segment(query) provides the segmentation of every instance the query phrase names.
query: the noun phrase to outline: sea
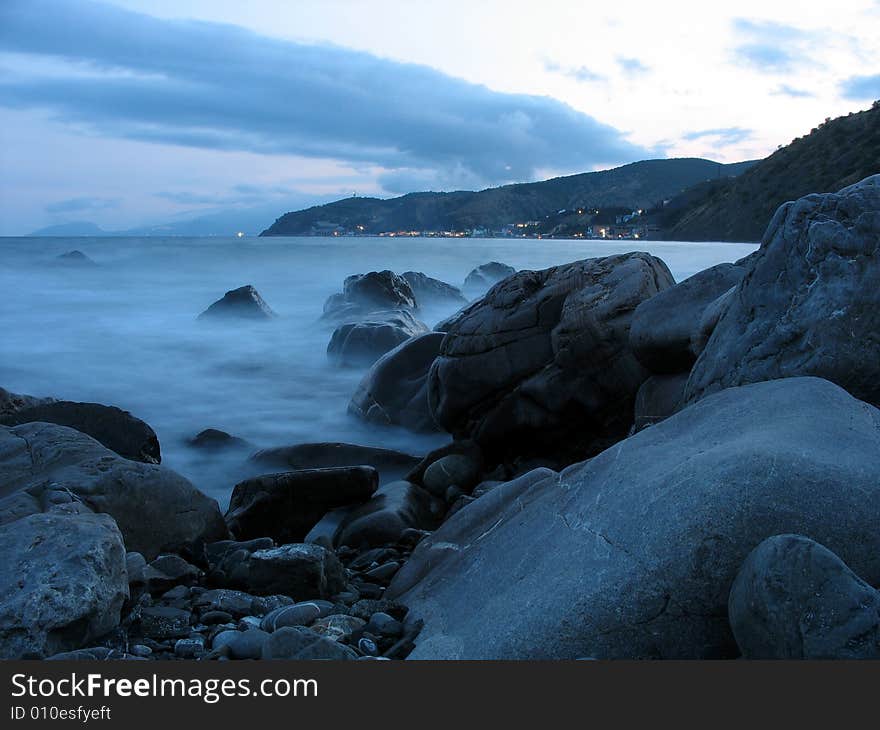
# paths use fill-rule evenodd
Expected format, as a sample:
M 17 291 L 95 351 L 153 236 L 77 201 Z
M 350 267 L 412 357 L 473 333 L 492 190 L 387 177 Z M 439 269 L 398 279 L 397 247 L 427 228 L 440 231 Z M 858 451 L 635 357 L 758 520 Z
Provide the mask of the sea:
M 581 259 L 642 249 L 663 259 L 678 281 L 714 264 L 738 260 L 755 250 L 756 244 L 581 240 L 411 238 L 185 237 L 21 238 L 0 238 L 0 386 L 17 393 L 115 405 L 148 422 L 160 437 L 163 464 L 181 473 L 225 506 L 234 483 L 261 470 L 238 453 L 226 455 L 194 449 L 187 441 L 206 427 L 218 428 L 251 442 L 254 449 L 319 441 L 337 441 L 392 448 L 420 454 L 447 441 L 443 435 L 422 435 L 363 423 L 347 413 L 347 404 L 365 370 L 338 368 L 327 361 L 326 348 L 333 329 L 319 321 L 326 298 L 341 289 L 345 276 L 374 270 L 419 271 L 458 286 L 475 266 L 495 260 L 520 269 L 539 269 Z M 246 284 L 253 285 L 279 317 L 267 322 L 197 322 L 197 315 L 227 291 Z M 58 255 L 73 250 L 84 252 L 97 266 L 60 265 Z M 420 316 L 430 327 L 453 312 L 449 309 L 424 310 Z

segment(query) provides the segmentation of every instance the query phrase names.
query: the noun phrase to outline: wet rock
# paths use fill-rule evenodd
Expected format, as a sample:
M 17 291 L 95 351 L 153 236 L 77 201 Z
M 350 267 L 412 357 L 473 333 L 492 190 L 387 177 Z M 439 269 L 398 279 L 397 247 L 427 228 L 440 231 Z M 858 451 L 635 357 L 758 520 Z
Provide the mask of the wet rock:
M 323 319 L 334 321 L 355 321 L 362 318 L 366 314 L 374 314 L 380 311 L 407 310 L 412 311 L 417 308 L 416 298 L 409 284 L 405 279 L 390 271 L 384 271 L 350 276 L 345 279 L 342 293 L 333 295 L 325 302 Z
M 307 660 L 349 660 L 358 658 L 356 652 L 352 649 L 337 642 L 319 635 L 304 627 L 284 627 L 271 634 L 263 646 L 262 659 Z
M 823 546 L 803 536 L 790 534 L 770 537 L 759 544 L 746 558 L 732 586 L 728 605 L 731 627 L 744 657 L 754 659 L 880 659 L 880 593 L 854 574 L 839 557 Z
M 89 268 L 97 266 L 96 262 L 79 250 L 72 250 L 67 252 L 60 254 L 55 258 L 55 262 L 59 264 L 63 264 L 67 266 Z
M 517 270 L 508 265 L 497 262 L 491 262 L 481 265 L 472 270 L 465 279 L 462 289 L 463 294 L 471 300 L 483 295 L 495 284 L 515 274 Z
M 637 392 L 634 409 L 634 428 L 636 432 L 661 421 L 675 413 L 680 408 L 683 395 L 689 375 L 687 372 L 673 375 L 654 375 L 644 381 Z
M 191 631 L 192 615 L 190 611 L 184 609 L 167 606 L 151 606 L 140 610 L 140 631 L 143 636 L 154 640 L 158 640 L 188 637 Z
M 212 304 L 198 316 L 198 319 L 242 319 L 267 320 L 276 316 L 254 287 L 247 285 L 227 292 L 223 297 Z
M 261 658 L 266 644 L 269 637 L 269 633 L 257 628 L 244 631 L 225 631 L 215 636 L 211 647 L 215 650 L 223 647 L 227 647 L 229 658 L 237 660 L 252 660 Z
M 423 485 L 431 494 L 442 498 L 450 487 L 455 486 L 464 492 L 470 491 L 476 484 L 480 475 L 480 463 L 465 454 L 449 454 L 430 464 L 425 471 L 422 480 Z
M 467 300 L 459 289 L 445 282 L 428 276 L 421 272 L 407 271 L 401 275 L 409 284 L 420 307 L 446 307 L 450 306 L 459 307 L 467 304 Z
M 414 318 L 407 310 L 402 310 L 381 320 L 373 321 L 367 320 L 342 324 L 333 333 L 327 348 L 328 359 L 334 364 L 341 367 L 369 367 L 384 355 L 409 339 L 428 332 L 427 326 Z
M 261 476 L 242 481 L 234 487 L 225 519 L 232 533 L 240 540 L 268 536 L 278 542 L 300 542 L 328 510 L 347 505 L 365 503 L 377 490 L 379 479 L 377 471 L 368 465 L 336 468 L 302 470 Z
M 363 630 L 365 623 L 362 619 L 345 614 L 331 614 L 314 622 L 310 628 L 313 632 L 330 639 L 347 643 L 353 635 Z
M 243 439 L 234 436 L 224 431 L 212 428 L 208 428 L 200 432 L 188 442 L 192 447 L 209 451 L 236 449 L 245 449 L 250 448 L 250 444 Z

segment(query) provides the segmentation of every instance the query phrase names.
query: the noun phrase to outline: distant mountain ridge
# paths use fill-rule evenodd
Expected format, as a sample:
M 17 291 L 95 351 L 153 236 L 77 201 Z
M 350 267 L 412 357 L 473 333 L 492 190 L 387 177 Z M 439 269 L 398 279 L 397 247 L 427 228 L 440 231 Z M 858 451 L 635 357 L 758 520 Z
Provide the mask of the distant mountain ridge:
M 570 175 L 539 182 L 513 184 L 479 191 L 419 192 L 388 199 L 353 197 L 284 214 L 260 235 L 266 236 L 285 235 L 307 235 L 336 228 L 364 233 L 378 233 L 390 231 L 459 231 L 500 227 L 512 223 L 540 219 L 559 211 L 583 206 L 592 208 L 626 206 L 634 208 L 648 208 L 699 183 L 740 174 L 755 163 L 751 161 L 732 164 L 723 164 L 700 158 L 674 158 L 641 161 L 608 170 Z
M 773 214 L 780 205 L 808 194 L 834 192 L 880 171 L 880 106 L 876 102 L 874 108 L 827 121 L 753 166 L 736 178 L 706 183 L 686 191 L 671 202 L 656 219 L 668 240 L 759 241 Z

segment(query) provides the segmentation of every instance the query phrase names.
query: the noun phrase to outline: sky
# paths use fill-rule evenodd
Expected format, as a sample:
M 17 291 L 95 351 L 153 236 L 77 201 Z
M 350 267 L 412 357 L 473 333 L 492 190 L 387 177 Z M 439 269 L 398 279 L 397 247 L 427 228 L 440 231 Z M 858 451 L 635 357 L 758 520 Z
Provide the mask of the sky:
M 606 168 L 646 158 L 696 156 L 727 162 L 764 157 L 827 118 L 867 108 L 880 96 L 880 0 L 838 0 L 833 7 L 818 1 L 740 0 L 736 3 L 544 0 L 540 2 L 513 0 L 248 0 L 0 0 L 0 235 L 20 235 L 51 224 L 90 220 L 106 230 L 123 230 L 217 213 L 259 212 L 267 224 L 286 211 L 350 195 L 390 196 L 417 190 L 473 189 Z

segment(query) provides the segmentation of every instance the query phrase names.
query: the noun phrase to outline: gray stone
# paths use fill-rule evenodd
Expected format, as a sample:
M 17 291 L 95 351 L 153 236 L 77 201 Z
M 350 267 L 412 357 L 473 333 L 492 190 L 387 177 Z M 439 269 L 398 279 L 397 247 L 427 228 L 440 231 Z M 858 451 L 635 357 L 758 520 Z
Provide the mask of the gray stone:
M 731 627 L 744 657 L 755 659 L 880 659 L 880 593 L 854 574 L 840 558 L 822 545 L 800 535 L 779 535 L 765 539 L 747 557 L 731 589 L 728 606 Z
M 407 271 L 401 275 L 410 285 L 416 299 L 421 307 L 444 307 L 453 306 L 457 308 L 467 304 L 467 300 L 459 289 L 445 282 L 428 276 L 421 272 Z
M 146 585 L 147 590 L 152 594 L 163 592 L 177 585 L 188 586 L 197 582 L 201 575 L 201 571 L 177 555 L 165 554 L 158 557 L 146 566 L 141 573 L 142 580 Z
M 341 367 L 369 367 L 385 354 L 413 337 L 424 334 L 429 331 L 426 325 L 415 318 L 406 310 L 400 310 L 376 321 L 366 320 L 342 324 L 334 330 L 327 348 L 328 359 L 334 364 Z
M 732 287 L 706 306 L 698 323 L 691 336 L 690 350 L 695 361 L 703 352 L 715 328 L 732 300 L 736 287 Z
M 109 450 L 87 435 L 67 427 L 44 423 L 30 423 L 12 427 L 0 427 L 0 525 L 21 515 L 15 508 L 17 497 L 24 492 L 40 502 L 41 510 L 49 509 L 60 500 L 77 502 L 96 512 L 108 513 L 116 521 L 128 550 L 142 553 L 149 561 L 162 552 L 174 552 L 198 542 L 225 537 L 226 529 L 216 501 L 205 496 L 186 479 L 164 467 L 127 460 Z
M 0 388 L 0 417 L 5 417 L 15 413 L 23 409 L 53 402 L 53 398 L 43 398 L 22 394 L 13 393 L 1 387 Z
M 192 613 L 184 609 L 167 606 L 150 606 L 140 610 L 140 627 L 143 636 L 156 640 L 188 637 L 191 631 L 192 621 Z
M 787 532 L 809 534 L 833 550 L 870 584 L 880 580 L 880 412 L 823 379 L 797 378 L 755 384 L 720 392 L 619 443 L 589 461 L 532 484 L 502 484 L 461 510 L 421 543 L 390 585 L 386 595 L 409 606 L 412 618 L 426 621 L 413 658 L 571 659 L 584 656 L 603 658 L 701 658 L 737 656 L 738 652 L 727 619 L 727 600 L 733 580 L 747 554 L 766 537 Z
M 239 583 L 239 587 L 258 595 L 282 594 L 297 600 L 305 600 L 311 598 L 326 598 L 342 590 L 346 582 L 345 570 L 334 553 L 320 546 L 311 544 L 288 544 L 276 548 L 254 552 L 244 561 L 241 573 L 232 577 L 234 583 Z
M 481 265 L 472 270 L 465 279 L 462 289 L 463 294 L 470 300 L 483 295 L 495 284 L 516 273 L 516 269 L 508 265 L 497 262 L 490 262 Z
M 428 372 L 439 353 L 444 334 L 433 332 L 415 337 L 404 342 L 376 361 L 360 382 L 349 404 L 348 412 L 368 422 L 384 425 L 397 425 L 419 432 L 430 432 L 440 430 L 429 409 L 427 389 Z
M 262 657 L 264 647 L 269 637 L 268 633 L 258 628 L 254 628 L 243 631 L 224 631 L 215 636 L 212 643 L 212 648 L 216 650 L 223 647 L 227 647 L 229 658 L 237 660 L 254 660 Z
M 722 388 L 785 377 L 812 375 L 834 381 L 857 398 L 880 405 L 880 250 L 880 175 L 874 175 L 835 194 L 810 195 L 780 207 L 766 231 L 760 250 L 752 257 L 750 271 L 736 290 L 692 372 L 684 397 L 690 403 Z
M 247 285 L 227 292 L 223 297 L 212 304 L 198 316 L 198 319 L 242 319 L 267 320 L 276 316 L 254 287 Z
M 357 654 L 350 648 L 330 639 L 321 636 L 304 627 L 284 627 L 271 634 L 264 644 L 262 654 L 262 659 L 303 660 L 349 660 L 357 658 Z
M 185 659 L 196 659 L 205 654 L 205 642 L 204 637 L 191 637 L 177 640 L 174 645 L 174 653 L 178 658 Z
M 26 655 L 46 656 L 78 648 L 116 628 L 120 620 L 120 611 L 129 594 L 125 566 L 125 550 L 119 530 L 108 515 L 82 514 L 34 514 L 0 527 L 0 659 L 20 658 Z
M 408 282 L 400 276 L 390 271 L 384 271 L 350 276 L 345 279 L 342 293 L 332 295 L 325 303 L 322 319 L 341 322 L 362 319 L 365 314 L 375 315 L 376 312 L 394 310 L 415 310 L 417 305 L 415 296 Z
M 160 444 L 154 431 L 149 425 L 128 412 L 115 407 L 94 403 L 63 401 L 53 401 L 19 409 L 15 413 L 0 417 L 0 425 L 15 426 L 25 423 L 42 422 L 70 427 L 88 435 L 112 451 L 127 459 L 154 464 L 161 463 Z
M 315 602 L 302 602 L 291 606 L 281 607 L 270 612 L 262 619 L 261 627 L 264 631 L 271 632 L 286 626 L 307 626 L 322 616 L 322 608 Z
M 630 345 L 635 355 L 643 365 L 654 373 L 671 374 L 689 370 L 696 359 L 691 349 L 691 340 L 705 310 L 710 304 L 725 292 L 740 282 L 746 272 L 746 266 L 741 264 L 722 263 L 700 272 L 642 302 L 633 313 L 630 334 Z
M 377 635 L 395 638 L 403 635 L 403 624 L 386 613 L 378 612 L 372 615 L 365 628 L 367 632 Z
M 422 480 L 423 485 L 431 494 L 442 498 L 450 487 L 455 486 L 464 492 L 468 492 L 476 485 L 480 475 L 480 464 L 470 457 L 464 454 L 449 454 L 430 464 L 425 471 Z
M 466 308 L 449 328 L 428 378 L 429 402 L 435 421 L 457 438 L 471 438 L 481 445 L 491 461 L 534 456 L 553 457 L 562 464 L 583 459 L 625 436 L 632 423 L 632 407 L 637 389 L 649 374 L 635 357 L 629 345 L 629 328 L 633 310 L 642 302 L 674 283 L 665 263 L 646 253 L 637 252 L 571 263 L 541 271 L 523 271 L 496 285 L 484 298 Z
M 650 377 L 642 383 L 637 393 L 634 408 L 634 427 L 636 431 L 659 422 L 675 413 L 680 408 L 684 390 L 689 376 L 688 372 L 672 375 L 655 375 Z
M 301 542 L 328 510 L 342 506 L 365 503 L 375 492 L 379 481 L 378 472 L 368 465 L 322 469 L 312 469 L 266 475 L 245 480 L 234 487 L 225 519 L 232 532 L 240 541 L 266 536 L 278 542 Z
M 365 625 L 365 621 L 359 618 L 345 614 L 331 614 L 314 622 L 310 628 L 314 632 L 320 635 L 333 640 L 346 642 L 357 632 L 362 631 Z

